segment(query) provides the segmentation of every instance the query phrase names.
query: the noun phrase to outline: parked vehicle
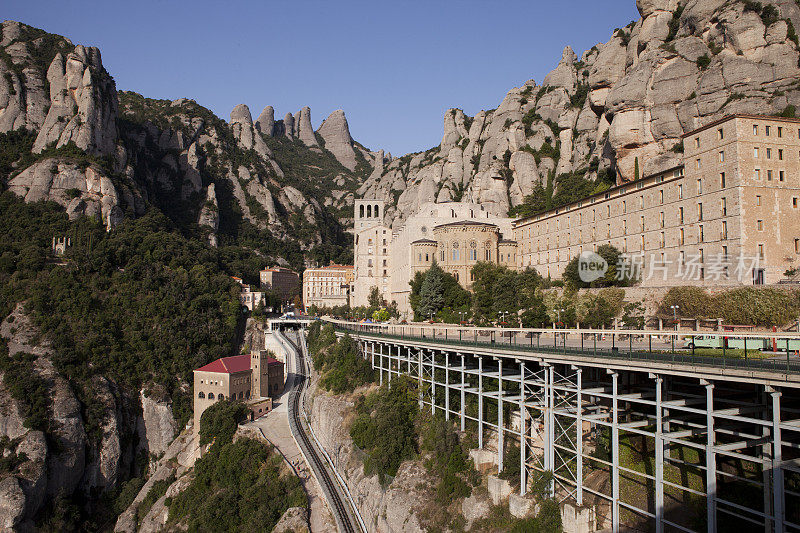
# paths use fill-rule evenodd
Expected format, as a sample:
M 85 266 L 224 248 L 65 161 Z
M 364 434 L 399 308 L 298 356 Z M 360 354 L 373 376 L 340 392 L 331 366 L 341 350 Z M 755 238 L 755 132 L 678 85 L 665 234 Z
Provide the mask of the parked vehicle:
M 722 348 L 723 337 L 704 335 L 698 335 L 696 336 L 684 338 L 684 348 L 692 349 L 697 348 Z
M 767 339 L 759 338 L 746 338 L 748 339 L 743 338 L 727 337 L 727 348 L 734 349 L 740 349 L 755 350 L 763 350 L 768 349 L 768 343 Z

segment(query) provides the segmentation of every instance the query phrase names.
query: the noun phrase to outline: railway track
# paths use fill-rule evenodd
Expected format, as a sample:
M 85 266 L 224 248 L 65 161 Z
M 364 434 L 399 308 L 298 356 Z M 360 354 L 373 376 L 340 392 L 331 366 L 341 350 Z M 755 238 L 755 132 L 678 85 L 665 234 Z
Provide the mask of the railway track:
M 334 515 L 339 531 L 347 533 L 358 533 L 362 530 L 353 519 L 348 509 L 349 505 L 342 496 L 337 481 L 333 478 L 328 470 L 325 460 L 317 450 L 316 446 L 303 427 L 301 420 L 301 399 L 307 385 L 307 378 L 302 351 L 296 339 L 292 339 L 290 334 L 283 338 L 290 344 L 295 354 L 295 368 L 294 379 L 289 396 L 288 413 L 290 426 L 312 469 L 322 489 Z

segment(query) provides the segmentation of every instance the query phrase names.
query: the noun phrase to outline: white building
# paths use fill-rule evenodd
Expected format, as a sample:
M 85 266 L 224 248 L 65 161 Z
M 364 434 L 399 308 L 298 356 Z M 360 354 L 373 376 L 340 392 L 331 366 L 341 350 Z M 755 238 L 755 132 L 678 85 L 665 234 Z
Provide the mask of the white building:
M 476 222 L 492 224 L 498 227 L 501 234 L 509 238 L 513 235 L 511 219 L 491 215 L 478 204 L 462 202 L 426 203 L 420 206 L 414 214 L 410 216 L 398 230 L 393 231 L 383 222 L 384 202 L 380 200 L 357 200 L 355 204 L 355 266 L 352 305 L 357 306 L 366 305 L 371 289 L 377 286 L 388 302 L 397 302 L 400 313 L 410 312 L 409 297 L 411 290 L 409 283 L 413 275 L 412 243 L 424 239 L 435 240 L 434 227 L 455 222 Z M 468 284 L 468 279 L 460 280 Z

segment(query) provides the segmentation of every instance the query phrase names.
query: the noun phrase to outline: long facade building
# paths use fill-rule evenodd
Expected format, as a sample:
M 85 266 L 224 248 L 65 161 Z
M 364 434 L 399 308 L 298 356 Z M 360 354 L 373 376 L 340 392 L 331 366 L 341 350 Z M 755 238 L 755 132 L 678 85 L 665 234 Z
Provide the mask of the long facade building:
M 684 165 L 659 174 L 619 186 L 576 203 L 514 222 L 514 235 L 520 246 L 520 268 L 532 267 L 545 276 L 560 277 L 570 259 L 606 244 L 613 245 L 627 255 L 634 271 L 642 276 L 642 286 L 771 284 L 778 282 L 787 270 L 797 266 L 800 252 L 800 120 L 734 114 L 683 136 Z
M 571 259 L 594 252 L 602 245 L 612 245 L 622 252 L 626 263 L 618 271 L 640 278 L 643 287 L 666 287 L 678 285 L 724 286 L 772 284 L 782 280 L 786 271 L 800 266 L 800 119 L 735 114 L 683 135 L 683 164 L 629 183 L 622 184 L 572 204 L 515 221 L 491 216 L 476 203 L 425 203 L 395 232 L 383 222 L 384 202 L 380 200 L 357 200 L 355 204 L 355 273 L 353 305 L 365 305 L 371 288 L 377 286 L 387 301 L 396 301 L 402 313 L 409 310 L 410 281 L 415 272 L 428 269 L 434 259 L 466 288 L 471 288 L 470 269 L 478 261 L 488 261 L 519 270 L 533 268 L 545 277 L 560 278 Z

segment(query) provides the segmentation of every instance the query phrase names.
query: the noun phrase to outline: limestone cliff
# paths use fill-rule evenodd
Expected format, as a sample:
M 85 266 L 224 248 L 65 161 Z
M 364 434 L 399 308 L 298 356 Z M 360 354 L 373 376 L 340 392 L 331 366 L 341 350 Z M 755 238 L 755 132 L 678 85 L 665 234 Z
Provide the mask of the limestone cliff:
M 352 415 L 353 404 L 344 399 L 316 392 L 316 383 L 309 389 L 314 398 L 310 417 L 312 426 L 317 437 L 332 459 L 337 469 L 344 478 L 365 523 L 369 525 L 369 530 L 379 533 L 400 532 L 415 532 L 423 530 L 415 510 L 426 502 L 425 482 L 427 475 L 424 468 L 418 461 L 407 461 L 401 465 L 396 476 L 388 486 L 382 487 L 377 475 L 365 476 L 363 472 L 363 462 L 359 456 L 360 452 L 353 443 L 348 433 L 349 419 Z
M 240 219 L 306 252 L 324 242 L 343 247 L 347 241 L 340 218 L 352 205 L 355 190 L 372 169 L 365 155 L 370 153 L 350 138 L 346 120 L 333 121 L 323 130 L 336 154 L 319 146 L 325 139 L 314 131 L 308 106 L 280 121 L 274 121 L 274 110 L 268 105 L 254 122 L 246 104 L 235 106 L 227 123 L 190 99 L 151 100 L 134 93 L 117 92 L 113 78 L 106 72 L 98 49 L 74 44 L 67 39 L 11 20 L 2 24 L 0 72 L 0 134 L 8 134 L 18 152 L 10 173 L 0 176 L 12 191 L 29 201 L 52 200 L 64 206 L 71 216 L 97 216 L 111 229 L 125 217 L 141 216 L 149 206 L 156 206 L 177 222 L 193 221 L 210 229 L 208 242 L 215 246 L 220 232 L 234 234 Z M 210 206 L 216 202 L 216 217 Z
M 724 0 L 637 0 L 641 19 L 623 28 L 615 30 L 611 38 L 578 56 L 567 46 L 555 69 L 539 85 L 532 80 L 510 90 L 497 108 L 468 117 L 460 109 L 446 111 L 441 144 L 425 152 L 392 159 L 379 174 L 377 170 L 358 190 L 359 195 L 388 199 L 387 220 L 399 222 L 410 214 L 422 198 L 475 201 L 484 204 L 489 211 L 502 216 L 540 184 L 547 186 L 548 180 L 558 189 L 560 175 L 576 172 L 601 186 L 634 180 L 638 161 L 640 175 L 647 175 L 677 165 L 681 160 L 681 135 L 726 115 L 736 113 L 773 114 L 792 111 L 800 102 L 797 34 L 794 29 L 800 26 L 800 6 L 787 0 L 753 3 Z
M 101 375 L 94 375 L 80 392 L 58 372 L 51 361 L 53 354 L 50 344 L 41 338 L 37 329 L 25 314 L 22 305 L 18 305 L 13 313 L 0 322 L 0 335 L 7 341 L 10 358 L 27 357 L 35 378 L 43 383 L 48 423 L 44 430 L 30 429 L 18 402 L 6 387 L 0 372 L 0 438 L 9 438 L 9 452 L 25 459 L 13 467 L 0 483 L 0 527 L 4 530 L 26 530 L 31 528 L 46 504 L 58 496 L 80 495 L 84 498 L 115 489 L 135 471 L 134 463 L 138 448 L 153 454 L 162 452 L 173 438 L 175 423 L 169 403 L 151 401 L 143 394 L 141 400 L 131 398 L 113 381 Z M 137 425 L 143 427 L 138 439 L 140 448 L 135 445 Z M 82 400 L 88 396 L 92 398 L 92 406 L 86 406 Z

